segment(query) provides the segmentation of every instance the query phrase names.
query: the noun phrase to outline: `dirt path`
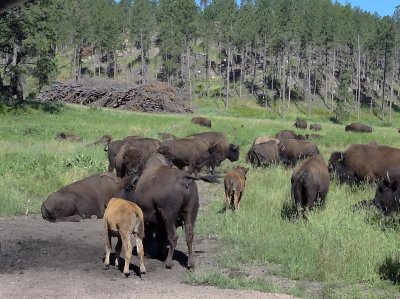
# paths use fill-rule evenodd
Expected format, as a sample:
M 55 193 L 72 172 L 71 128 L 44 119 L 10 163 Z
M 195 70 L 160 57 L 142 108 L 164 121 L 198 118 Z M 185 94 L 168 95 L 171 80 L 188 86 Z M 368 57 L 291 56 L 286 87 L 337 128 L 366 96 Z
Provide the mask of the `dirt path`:
M 182 230 L 179 229 L 179 236 L 178 245 L 174 255 L 175 266 L 171 269 L 165 269 L 161 260 L 148 258 L 144 259 L 148 273 L 142 277 L 136 275 L 138 268 L 138 258 L 134 254 L 131 263 L 132 274 L 127 278 L 122 277 L 122 272 L 112 267 L 108 270 L 102 269 L 104 251 L 102 225 L 102 220 L 90 219 L 77 223 L 50 223 L 41 219 L 41 215 L 0 218 L 0 298 L 133 298 L 252 298 L 293 298 L 292 296 L 262 293 L 262 292 L 221 289 L 210 286 L 193 286 L 185 283 L 186 263 L 187 258 L 186 254 L 187 250 Z M 195 235 L 195 251 L 196 271 L 206 271 L 212 268 L 214 255 L 218 249 L 215 240 Z M 205 205 L 204 197 L 201 204 Z

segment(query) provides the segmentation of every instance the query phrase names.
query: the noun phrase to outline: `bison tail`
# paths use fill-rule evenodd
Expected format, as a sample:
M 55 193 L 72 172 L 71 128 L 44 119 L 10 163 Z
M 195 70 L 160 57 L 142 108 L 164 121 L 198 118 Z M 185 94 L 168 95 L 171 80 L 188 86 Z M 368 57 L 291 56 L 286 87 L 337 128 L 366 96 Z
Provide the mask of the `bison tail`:
M 145 235 L 144 228 L 144 218 L 142 210 L 137 206 L 138 208 L 135 212 L 135 217 L 137 221 L 137 224 L 135 224 L 135 232 L 139 238 L 144 239 Z
M 296 176 L 292 178 L 291 195 L 292 202 L 295 207 L 297 204 L 296 199 L 297 197 L 297 200 L 301 200 L 301 198 L 298 198 L 302 196 L 302 192 L 300 191 L 298 194 L 299 189 L 298 188 L 299 181 L 304 178 L 307 174 L 307 171 L 302 171 L 302 172 L 297 174 Z

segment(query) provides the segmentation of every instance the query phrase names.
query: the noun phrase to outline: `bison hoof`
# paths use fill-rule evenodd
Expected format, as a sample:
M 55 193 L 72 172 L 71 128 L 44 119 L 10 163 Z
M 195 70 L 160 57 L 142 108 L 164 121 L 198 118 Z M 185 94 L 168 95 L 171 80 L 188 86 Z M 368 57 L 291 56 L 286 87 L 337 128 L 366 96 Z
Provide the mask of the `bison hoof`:
M 125 272 L 121 275 L 126 278 L 130 275 L 130 272 L 125 273 Z
M 146 268 L 144 267 L 140 267 L 140 274 L 146 274 Z
M 103 268 L 103 270 L 108 270 L 109 269 L 109 265 L 104 265 Z
M 165 262 L 165 266 L 166 268 L 171 269 L 174 265 L 174 263 L 172 262 Z

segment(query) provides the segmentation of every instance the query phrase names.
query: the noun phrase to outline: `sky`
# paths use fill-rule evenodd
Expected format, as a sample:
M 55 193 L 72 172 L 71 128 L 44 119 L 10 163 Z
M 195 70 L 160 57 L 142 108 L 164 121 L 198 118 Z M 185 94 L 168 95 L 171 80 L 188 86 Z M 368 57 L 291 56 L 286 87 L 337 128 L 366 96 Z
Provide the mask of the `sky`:
M 352 7 L 354 7 L 359 6 L 362 10 L 367 11 L 372 13 L 376 12 L 382 17 L 388 15 L 388 16 L 392 16 L 397 5 L 400 5 L 400 0 L 338 0 L 339 3 L 343 4 L 350 3 Z

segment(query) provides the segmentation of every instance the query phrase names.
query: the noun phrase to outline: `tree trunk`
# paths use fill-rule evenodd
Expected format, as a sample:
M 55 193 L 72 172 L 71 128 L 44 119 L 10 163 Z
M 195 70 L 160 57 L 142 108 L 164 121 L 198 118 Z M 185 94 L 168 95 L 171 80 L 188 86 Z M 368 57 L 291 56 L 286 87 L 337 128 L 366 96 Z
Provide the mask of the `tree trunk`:
M 116 80 L 117 72 L 117 58 L 116 49 L 114 49 L 113 53 L 114 51 L 113 67 L 113 79 Z
M 265 102 L 265 106 L 267 109 L 268 104 L 266 94 L 266 80 L 267 82 L 266 73 L 266 69 L 267 51 L 267 40 L 265 35 L 264 37 L 264 41 L 263 58 L 263 74 L 262 79 L 263 77 L 263 99 Z
M 383 87 L 382 96 L 382 102 L 381 106 L 382 112 L 382 121 L 384 118 L 384 106 L 386 83 L 386 79 L 387 61 L 387 54 L 388 50 L 387 41 L 385 44 L 384 62 L 383 79 L 383 84 L 382 89 Z
M 333 111 L 334 93 L 335 74 L 335 70 L 336 56 L 336 48 L 334 45 L 333 54 L 333 61 L 332 70 L 331 93 L 331 106 L 330 108 L 332 113 Z
M 245 60 L 245 47 L 247 46 L 244 46 L 242 50 L 241 64 L 240 75 L 239 92 L 239 97 L 242 97 L 242 87 L 244 76 L 244 72 L 243 72 Z
M 140 35 L 140 39 L 141 53 L 141 82 L 142 84 L 146 82 L 145 67 L 145 56 L 143 42 L 143 34 L 141 31 Z
M 192 90 L 191 73 L 191 67 L 190 50 L 189 43 L 187 40 L 187 67 L 188 75 L 189 93 L 190 101 L 192 104 Z
M 210 70 L 209 65 L 209 47 L 208 43 L 206 47 L 205 64 L 206 82 L 206 94 L 208 98 L 209 96 L 210 90 L 209 73 Z
M 361 86 L 360 82 L 361 82 L 360 78 L 361 74 L 361 62 L 360 43 L 359 34 L 358 37 L 358 64 L 357 77 L 358 79 L 357 84 L 358 88 L 357 93 L 357 120 L 361 119 L 360 118 L 360 106 L 361 102 L 360 95 Z
M 311 114 L 311 100 L 312 96 L 311 89 L 311 66 L 312 50 L 310 50 L 310 54 L 308 64 L 308 97 L 309 95 L 308 104 L 308 116 L 312 115 Z

